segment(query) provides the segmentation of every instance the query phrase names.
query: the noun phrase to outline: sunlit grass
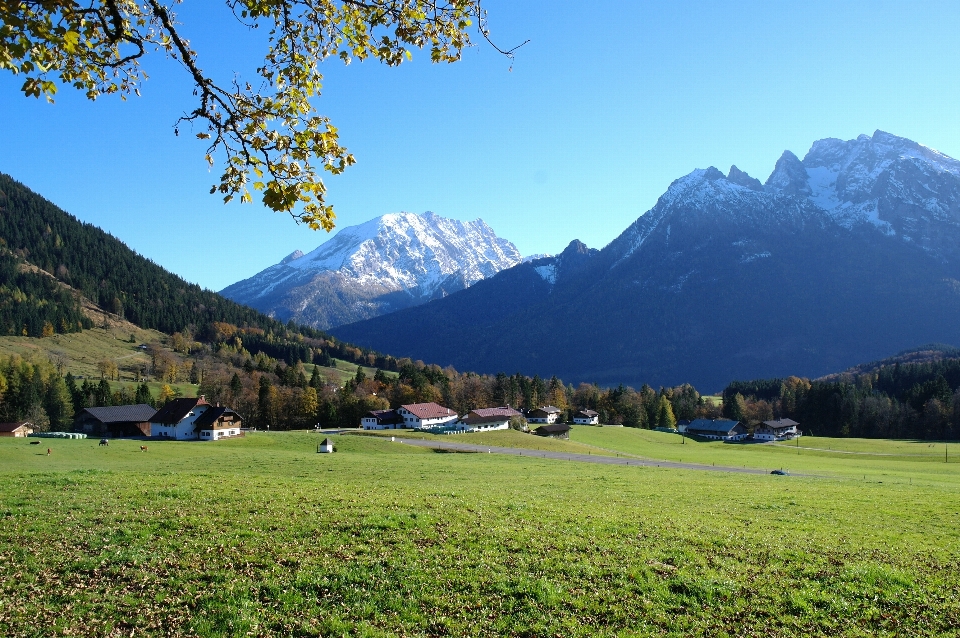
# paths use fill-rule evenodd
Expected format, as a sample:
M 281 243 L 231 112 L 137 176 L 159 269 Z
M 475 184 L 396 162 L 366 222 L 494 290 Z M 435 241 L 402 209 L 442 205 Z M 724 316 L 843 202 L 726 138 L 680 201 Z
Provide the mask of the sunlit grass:
M 0 635 L 341 636 L 679 636 L 956 635 L 960 623 L 960 491 L 945 478 L 908 483 L 851 478 L 784 477 L 600 465 L 487 454 L 442 454 L 373 437 L 336 436 L 337 454 L 315 454 L 320 435 L 308 433 L 255 433 L 245 438 L 213 443 L 149 442 L 145 453 L 138 442 L 47 441 L 33 447 L 23 440 L 0 438 Z M 748 452 L 709 444 L 702 453 Z M 937 464 L 924 462 L 909 466 L 933 471 Z

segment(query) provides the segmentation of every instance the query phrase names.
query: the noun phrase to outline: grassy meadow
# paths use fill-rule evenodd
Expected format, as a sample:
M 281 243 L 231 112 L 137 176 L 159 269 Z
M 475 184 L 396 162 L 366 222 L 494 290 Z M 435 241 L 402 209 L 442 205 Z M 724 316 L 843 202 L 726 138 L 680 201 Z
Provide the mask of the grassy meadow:
M 65 358 L 66 369 L 75 375 L 100 380 L 97 364 L 104 359 L 114 360 L 120 369 L 122 378 L 131 379 L 128 369 L 138 364 L 149 365 L 150 359 L 148 354 L 137 347 L 140 343 L 160 342 L 168 337 L 156 331 L 140 329 L 130 323 L 120 327 L 105 328 L 98 327 L 71 334 L 56 334 L 46 339 L 16 336 L 0 336 L 0 355 L 18 354 L 28 360 L 35 358 L 54 359 L 58 353 Z M 132 334 L 136 342 L 128 341 Z
M 483 454 L 440 454 L 370 436 L 336 436 L 337 454 L 315 454 L 320 435 L 309 433 L 253 433 L 244 438 L 213 443 L 149 442 L 145 453 L 136 441 L 80 441 L 0 439 L 0 636 L 43 636 L 939 636 L 960 634 L 960 466 L 907 455 L 924 444 L 846 441 L 848 448 L 868 455 L 801 451 L 808 475 L 787 477 L 602 465 Z M 672 453 L 671 440 L 621 428 L 575 428 L 571 447 L 592 446 L 639 454 Z M 766 445 L 688 444 L 689 461 L 735 463 L 774 466 L 788 450 Z M 445 439 L 471 441 L 465 434 Z M 901 456 L 880 456 L 893 448 Z

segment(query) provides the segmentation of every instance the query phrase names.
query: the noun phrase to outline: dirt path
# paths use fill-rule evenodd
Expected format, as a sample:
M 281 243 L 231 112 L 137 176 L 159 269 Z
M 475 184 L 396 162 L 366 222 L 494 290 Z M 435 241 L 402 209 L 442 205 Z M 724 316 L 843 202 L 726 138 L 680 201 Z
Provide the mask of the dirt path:
M 769 474 L 767 470 L 706 465 L 644 459 L 559 452 L 459 443 L 446 442 L 418 439 L 408 439 L 393 437 L 395 442 L 416 446 L 465 452 L 505 454 L 509 455 L 614 465 L 619 465 L 712 471 L 752 474 Z

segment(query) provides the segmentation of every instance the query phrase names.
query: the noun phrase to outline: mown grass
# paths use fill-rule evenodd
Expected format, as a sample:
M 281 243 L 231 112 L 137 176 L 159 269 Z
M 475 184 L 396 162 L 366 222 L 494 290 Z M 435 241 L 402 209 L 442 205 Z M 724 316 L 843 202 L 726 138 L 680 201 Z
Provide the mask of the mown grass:
M 528 449 L 583 454 L 594 454 L 615 456 L 618 452 L 604 450 L 592 445 L 587 445 L 573 441 L 538 436 L 513 430 L 506 430 L 449 434 L 435 434 L 418 431 L 400 429 L 402 430 L 379 430 L 359 431 L 355 434 L 370 436 L 421 439 L 446 443 L 458 443 Z
M 570 436 L 573 441 L 640 457 L 699 464 L 772 470 L 782 468 L 792 471 L 827 476 L 849 477 L 873 480 L 918 481 L 937 481 L 960 487 L 960 444 L 933 443 L 925 441 L 903 441 L 809 437 L 786 443 L 728 443 L 684 438 L 679 435 L 632 428 L 610 428 L 587 426 L 574 426 Z M 948 457 L 955 462 L 944 463 L 944 445 L 949 447 Z
M 213 443 L 150 442 L 148 452 L 139 452 L 139 442 L 44 441 L 41 446 L 0 438 L 0 636 L 116 635 L 225 636 L 597 636 L 930 636 L 957 635 L 960 624 L 960 495 L 954 482 L 930 481 L 918 485 L 837 478 L 759 476 L 575 463 L 483 454 L 439 454 L 373 437 L 335 436 L 338 454 L 315 454 L 319 434 L 258 432 L 245 438 Z

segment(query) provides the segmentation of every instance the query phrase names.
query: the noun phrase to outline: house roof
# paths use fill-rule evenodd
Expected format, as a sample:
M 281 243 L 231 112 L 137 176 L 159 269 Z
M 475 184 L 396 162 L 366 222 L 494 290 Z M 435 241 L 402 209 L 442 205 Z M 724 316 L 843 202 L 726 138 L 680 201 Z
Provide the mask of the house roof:
M 559 434 L 571 431 L 571 426 L 564 424 L 550 424 L 552 425 L 547 425 L 536 428 L 534 432 L 539 432 L 551 434 Z
M 477 417 L 487 418 L 488 417 L 507 417 L 520 416 L 519 412 L 509 407 L 496 407 L 492 408 L 480 408 L 471 410 L 467 417 L 474 415 Z
M 542 406 L 538 408 L 531 409 L 529 413 L 539 412 L 543 412 L 548 414 L 555 413 L 560 413 L 561 411 L 558 407 L 547 405 L 549 406 Z
M 167 424 L 176 424 L 183 420 L 191 410 L 200 405 L 209 405 L 202 396 L 198 398 L 180 398 L 171 400 L 152 416 L 149 422 Z
M 84 409 L 80 414 L 87 413 L 92 416 L 97 420 L 105 424 L 127 422 L 142 423 L 149 422 L 157 412 L 153 407 L 145 404 L 136 404 L 132 405 L 107 407 L 94 407 Z
M 332 440 L 328 437 L 321 442 L 322 447 L 323 446 L 332 446 L 333 444 Z
M 591 410 L 580 410 L 575 414 L 578 416 L 584 416 L 590 418 L 598 417 L 599 416 L 598 412 Z
M 799 423 L 787 418 L 787 419 L 772 420 L 763 422 L 763 426 L 764 425 L 773 429 L 787 428 L 799 425 Z
M 20 421 L 22 422 L 10 423 L 0 423 L 0 432 L 14 432 L 18 429 L 22 427 L 32 428 L 33 424 L 27 421 Z
M 376 419 L 378 423 L 383 424 L 403 423 L 403 417 L 398 414 L 395 410 L 374 410 L 366 413 L 363 418 L 372 418 Z
M 696 419 L 687 426 L 688 431 L 692 430 L 708 432 L 724 433 L 728 433 L 734 429 L 740 423 L 737 421 L 720 419 L 718 420 Z
M 440 418 L 450 416 L 456 416 L 456 413 L 448 408 L 444 407 L 432 402 L 426 403 L 404 405 L 400 406 L 420 419 Z
M 474 416 L 472 412 L 466 416 L 460 419 L 462 423 L 469 425 L 488 423 L 507 422 L 511 417 L 504 414 L 497 415 L 497 414 L 486 416 Z
M 227 415 L 231 415 L 242 421 L 242 417 L 232 409 L 218 406 L 209 408 L 194 421 L 195 429 L 209 429 L 221 417 Z

